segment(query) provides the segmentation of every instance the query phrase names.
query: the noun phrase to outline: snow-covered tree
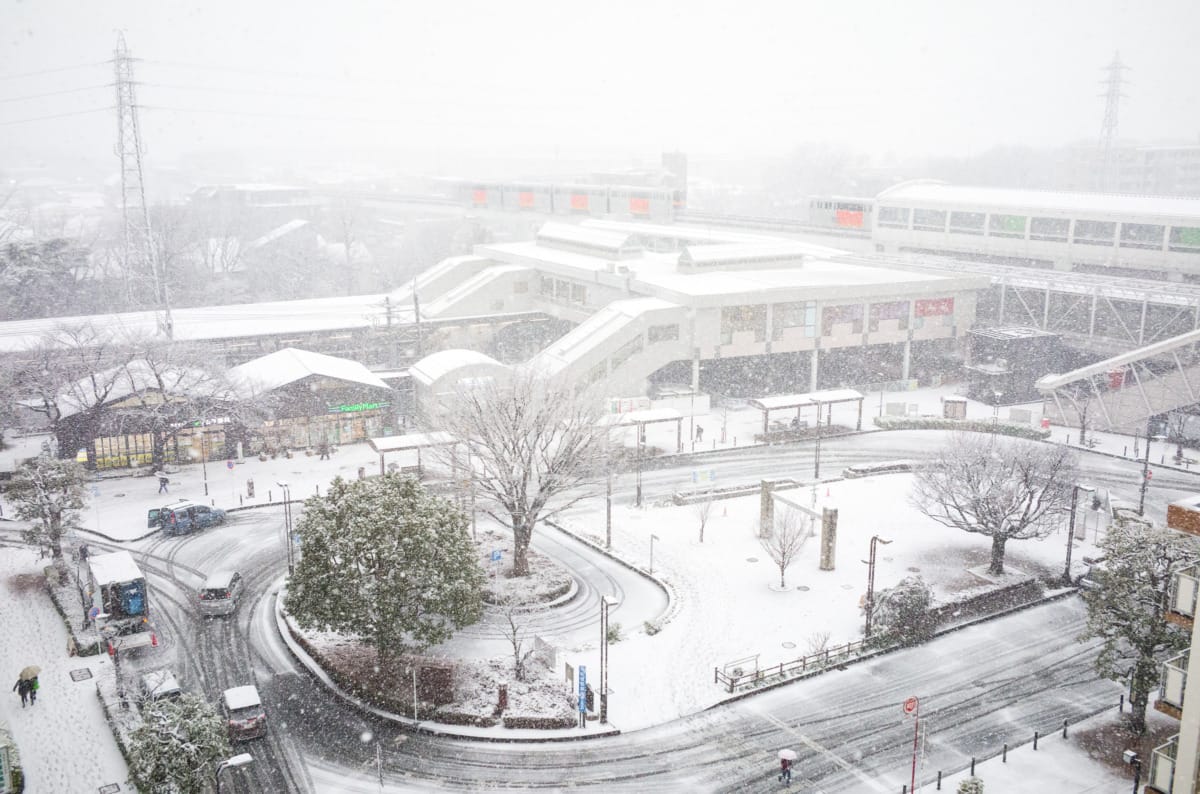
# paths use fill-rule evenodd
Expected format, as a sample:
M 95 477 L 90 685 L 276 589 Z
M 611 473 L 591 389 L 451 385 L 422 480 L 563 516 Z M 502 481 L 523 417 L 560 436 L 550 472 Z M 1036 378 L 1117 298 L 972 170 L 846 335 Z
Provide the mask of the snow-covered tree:
M 943 525 L 992 537 L 990 574 L 1003 574 L 1005 547 L 1008 541 L 1045 537 L 1063 525 L 1073 489 L 1078 479 L 1074 452 L 1065 446 L 997 438 L 986 435 L 959 433 L 937 452 L 931 462 L 916 472 L 910 501 L 917 510 Z
M 778 568 L 780 575 L 780 588 L 786 588 L 785 572 L 799 555 L 808 537 L 807 530 L 798 512 L 791 508 L 786 508 L 778 518 L 771 534 L 760 539 L 761 545 Z
M 287 609 L 303 627 L 357 634 L 384 657 L 393 659 L 406 651 L 419 651 L 448 639 L 456 629 L 476 622 L 481 615 L 484 578 L 469 537 L 467 517 L 450 502 L 429 494 L 415 479 L 394 472 L 383 476 L 349 482 L 336 478 L 325 496 L 309 498 L 297 530 L 302 539 L 304 552 L 289 582 Z
M 1145 732 L 1145 715 L 1150 693 L 1159 685 L 1160 665 L 1164 659 L 1188 646 L 1190 637 L 1165 620 L 1170 604 L 1170 586 L 1173 572 L 1190 563 L 1200 552 L 1195 540 L 1186 534 L 1129 521 L 1110 529 L 1099 544 L 1105 560 L 1103 575 L 1095 577 L 1099 586 L 1083 591 L 1088 613 L 1087 628 L 1081 639 L 1101 638 L 1103 645 L 1095 664 L 1100 676 L 1122 682 L 1129 681 L 1132 729 L 1140 734 Z
M 464 382 L 435 406 L 424 406 L 424 422 L 429 426 L 449 433 L 462 444 L 444 448 L 443 460 L 456 467 L 467 467 L 490 507 L 483 508 L 489 515 L 512 529 L 514 541 L 512 576 L 528 576 L 528 549 L 537 523 L 593 494 L 587 487 L 602 473 L 611 427 L 601 422 L 599 401 L 589 393 L 576 393 L 568 384 L 558 383 L 527 371 L 519 371 L 508 377 Z M 468 461 L 458 447 L 471 449 Z
M 527 680 L 527 663 L 535 651 L 529 644 L 532 634 L 528 621 L 529 613 L 523 611 L 519 602 L 515 599 L 509 599 L 501 606 L 505 624 L 503 631 L 512 648 L 513 656 L 513 673 L 517 680 L 523 682 Z
M 932 590 L 919 575 L 905 578 L 892 588 L 885 589 L 876 595 L 872 614 L 873 640 L 884 645 L 895 643 L 903 645 L 916 645 L 930 638 L 937 626 L 930 612 L 933 601 Z
M 711 492 L 694 505 L 695 515 L 699 525 L 699 542 L 704 543 L 704 534 L 706 526 L 711 516 L 714 501 Z
M 24 534 L 27 542 L 48 545 L 54 559 L 62 558 L 62 539 L 65 532 L 78 526 L 79 514 L 86 504 L 85 497 L 86 471 L 74 461 L 59 460 L 43 455 L 28 461 L 17 469 L 4 489 L 6 498 L 15 508 L 18 518 L 32 522 Z
M 984 794 L 984 784 L 981 778 L 972 776 L 959 782 L 957 790 L 957 794 Z
M 224 720 L 207 701 L 197 696 L 186 694 L 176 700 L 159 700 L 146 703 L 142 712 L 142 724 L 131 733 L 129 744 L 130 773 L 139 791 L 172 794 L 204 794 L 210 790 L 216 764 L 231 753 Z

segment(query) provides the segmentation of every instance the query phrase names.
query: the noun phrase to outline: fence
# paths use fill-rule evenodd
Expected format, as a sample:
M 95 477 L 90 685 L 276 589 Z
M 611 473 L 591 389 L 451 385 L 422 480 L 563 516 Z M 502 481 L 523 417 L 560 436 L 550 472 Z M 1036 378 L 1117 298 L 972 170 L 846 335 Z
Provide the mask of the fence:
M 766 668 L 760 668 L 750 672 L 741 672 L 737 669 L 727 673 L 718 667 L 714 669 L 714 683 L 723 685 L 731 695 L 741 686 L 756 686 L 784 680 L 828 667 L 863 655 L 868 649 L 864 641 L 854 641 L 841 646 L 823 650 Z

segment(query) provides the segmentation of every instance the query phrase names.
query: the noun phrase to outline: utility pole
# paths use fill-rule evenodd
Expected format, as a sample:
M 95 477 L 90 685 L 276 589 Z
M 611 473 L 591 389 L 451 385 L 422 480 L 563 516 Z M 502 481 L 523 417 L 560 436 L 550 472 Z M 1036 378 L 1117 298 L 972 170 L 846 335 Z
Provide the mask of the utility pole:
M 130 55 L 122 32 L 118 34 L 118 40 L 113 59 L 115 73 L 116 105 L 118 120 L 118 139 L 115 149 L 120 161 L 122 215 L 124 231 L 123 264 L 125 279 L 129 279 L 138 257 L 132 253 L 139 249 L 152 278 L 156 302 L 162 306 L 163 316 L 159 322 L 160 330 L 168 340 L 173 339 L 173 322 L 170 306 L 169 290 L 164 274 L 160 273 L 159 262 L 153 239 L 145 191 L 142 156 L 144 148 L 141 138 L 135 92 L 136 83 L 133 76 L 133 59 Z
M 1152 476 L 1149 467 L 1150 453 L 1151 427 L 1148 419 L 1146 432 L 1145 449 L 1145 455 L 1143 459 L 1143 463 L 1138 510 L 1138 516 L 1144 516 L 1144 505 L 1149 483 Z
M 874 601 L 874 577 L 876 561 L 876 543 L 890 544 L 891 542 L 876 535 L 871 538 L 870 545 L 869 560 L 863 562 L 868 565 L 868 584 L 865 602 L 865 621 L 864 642 L 869 640 L 871 636 Z

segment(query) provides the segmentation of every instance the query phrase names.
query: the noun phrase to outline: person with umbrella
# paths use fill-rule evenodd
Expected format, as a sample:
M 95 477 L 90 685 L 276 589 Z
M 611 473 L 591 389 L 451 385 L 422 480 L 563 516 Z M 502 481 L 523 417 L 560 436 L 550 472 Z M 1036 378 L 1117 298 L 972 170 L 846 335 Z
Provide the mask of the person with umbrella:
M 18 680 L 12 689 L 18 692 L 21 698 L 23 709 L 27 703 L 32 706 L 36 701 L 37 677 L 40 672 L 40 668 L 36 666 L 32 665 L 23 669 L 19 674 Z
M 790 785 L 792 773 L 792 764 L 797 758 L 797 754 L 794 750 L 788 749 L 779 750 L 778 756 L 780 760 L 780 773 L 778 777 L 780 781 Z

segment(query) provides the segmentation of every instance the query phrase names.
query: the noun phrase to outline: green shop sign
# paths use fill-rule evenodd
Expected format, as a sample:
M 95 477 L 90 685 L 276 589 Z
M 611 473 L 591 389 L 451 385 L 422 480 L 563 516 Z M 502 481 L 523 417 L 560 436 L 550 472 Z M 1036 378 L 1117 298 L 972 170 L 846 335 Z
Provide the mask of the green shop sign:
M 366 402 L 351 404 L 330 405 L 328 408 L 328 413 L 355 413 L 390 407 L 390 402 Z

